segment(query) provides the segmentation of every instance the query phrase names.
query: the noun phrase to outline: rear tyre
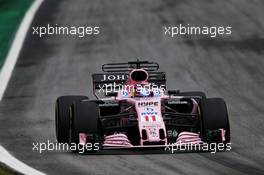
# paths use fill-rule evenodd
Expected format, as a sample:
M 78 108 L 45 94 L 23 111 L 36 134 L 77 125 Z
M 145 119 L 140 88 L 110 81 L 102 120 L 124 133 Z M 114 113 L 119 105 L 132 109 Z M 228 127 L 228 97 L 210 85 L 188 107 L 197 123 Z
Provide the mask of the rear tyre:
M 55 108 L 55 119 L 56 135 L 57 141 L 60 143 L 68 143 L 69 141 L 69 129 L 70 125 L 69 110 L 70 106 L 75 102 L 76 102 L 80 101 L 84 99 L 88 99 L 88 97 L 84 96 L 62 96 L 58 98 L 57 97 Z
M 202 126 L 203 140 L 210 143 L 214 142 L 215 143 L 221 143 L 219 142 L 229 143 L 230 141 L 230 128 L 228 115 L 227 108 L 226 104 L 224 100 L 220 98 L 210 98 L 206 99 L 202 117 Z M 225 134 L 224 135 L 225 139 L 223 142 L 219 129 L 223 129 L 225 130 Z
M 69 131 L 70 135 L 70 143 L 77 145 L 80 143 L 79 136 L 80 133 L 83 133 L 87 135 L 87 143 L 90 149 L 86 149 L 85 152 L 93 152 L 98 151 L 101 138 L 101 131 L 102 133 L 99 117 L 99 110 L 98 106 L 99 105 L 94 102 L 90 101 L 82 101 L 80 102 L 76 102 L 71 106 L 70 111 L 70 127 Z M 71 150 L 74 152 L 79 151 L 79 150 L 74 151 L 75 150 Z

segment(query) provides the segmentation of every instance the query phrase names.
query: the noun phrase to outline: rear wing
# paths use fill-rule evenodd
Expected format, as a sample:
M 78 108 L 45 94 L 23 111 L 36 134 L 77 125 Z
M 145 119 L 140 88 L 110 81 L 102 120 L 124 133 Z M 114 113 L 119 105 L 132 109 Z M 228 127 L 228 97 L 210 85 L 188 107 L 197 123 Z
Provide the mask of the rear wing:
M 124 84 L 127 80 L 129 75 L 128 73 L 101 73 L 99 74 L 93 74 L 92 77 L 94 88 L 95 89 L 99 89 L 106 84 L 111 84 L 115 83 L 116 85 L 120 84 Z M 166 87 L 166 76 L 165 72 L 150 72 L 148 82 L 157 85 L 165 85 Z
M 120 87 L 121 88 L 123 84 L 127 81 L 129 75 L 128 73 L 124 73 L 114 72 L 112 73 L 104 73 L 94 74 L 92 75 L 93 87 L 93 92 L 94 94 L 97 98 L 101 98 L 105 96 L 106 94 L 105 90 L 108 89 L 108 93 L 113 90 L 113 87 Z M 162 88 L 166 89 L 166 76 L 165 72 L 149 72 L 149 77 L 148 81 L 152 86 L 154 85 L 158 87 L 162 87 Z M 117 88 L 115 88 L 116 91 Z
M 121 86 L 128 80 L 129 72 L 134 69 L 143 69 L 147 71 L 149 75 L 149 77 L 148 82 L 152 85 L 158 86 L 159 87 L 166 88 L 166 76 L 165 72 L 158 72 L 159 66 L 159 64 L 154 62 L 142 61 L 136 60 L 138 61 L 133 61 L 125 63 L 115 63 L 105 64 L 101 67 L 104 73 L 93 74 L 92 77 L 93 85 L 93 89 L 94 95 L 98 98 L 103 95 L 98 96 L 100 95 L 98 94 L 103 94 L 104 96 L 107 94 L 102 93 L 103 87 L 104 88 L 106 88 L 112 86 Z
M 147 71 L 147 72 L 154 71 L 158 71 L 159 68 L 159 64 L 155 62 L 144 61 L 140 61 L 139 60 L 135 61 L 131 61 L 126 63 L 111 63 L 102 65 L 102 70 L 105 72 L 128 72 L 132 70 L 133 69 L 143 69 Z

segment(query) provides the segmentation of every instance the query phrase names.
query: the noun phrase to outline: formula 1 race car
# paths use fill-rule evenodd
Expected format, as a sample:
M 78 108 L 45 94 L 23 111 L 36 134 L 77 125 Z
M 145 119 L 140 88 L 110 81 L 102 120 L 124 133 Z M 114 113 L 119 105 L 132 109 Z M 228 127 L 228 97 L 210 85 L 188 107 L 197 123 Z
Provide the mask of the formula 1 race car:
M 101 67 L 104 73 L 92 74 L 93 86 L 93 90 L 96 100 L 89 99 L 85 96 L 62 96 L 57 98 L 55 114 L 56 126 L 56 136 L 59 143 L 77 144 L 98 143 L 99 149 L 153 147 L 164 146 L 173 143 L 230 143 L 230 129 L 227 109 L 225 101 L 220 98 L 207 98 L 205 93 L 197 91 L 183 92 L 176 90 L 166 90 L 166 77 L 164 72 L 158 72 L 159 66 L 156 62 L 141 61 L 137 60 L 132 62 L 106 64 Z

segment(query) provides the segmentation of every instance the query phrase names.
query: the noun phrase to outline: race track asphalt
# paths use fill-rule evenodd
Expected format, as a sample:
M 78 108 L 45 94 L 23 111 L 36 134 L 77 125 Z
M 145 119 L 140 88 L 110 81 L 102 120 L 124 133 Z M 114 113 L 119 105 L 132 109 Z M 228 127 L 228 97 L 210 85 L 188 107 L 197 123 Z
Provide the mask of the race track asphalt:
M 3 99 L 0 103 L 0 143 L 19 159 L 39 170 L 49 174 L 172 174 L 233 174 L 264 174 L 264 80 L 264 20 L 264 2 L 260 0 L 236 0 L 222 1 L 214 0 L 210 1 L 204 0 L 195 1 L 187 0 L 155 0 L 151 1 L 131 0 L 124 1 L 120 0 L 113 1 L 101 0 L 94 1 L 88 0 L 46 0 L 38 11 L 32 26 L 38 26 L 50 24 L 65 26 L 86 26 L 91 25 L 100 27 L 100 35 L 81 38 L 70 36 L 48 36 L 40 38 L 33 34 L 31 29 L 28 34 L 8 87 Z M 76 154 L 61 152 L 45 152 L 41 154 L 33 150 L 32 142 L 38 142 L 55 141 L 54 112 L 54 102 L 58 96 L 69 94 L 83 94 L 92 97 L 91 73 L 100 72 L 102 63 L 134 60 L 137 59 L 159 61 L 161 69 L 167 73 L 168 87 L 172 89 L 205 91 L 208 97 L 223 97 L 227 102 L 230 115 L 232 142 L 232 151 L 217 153 L 142 154 L 92 155 L 81 156 Z M 215 38 L 196 36 L 170 38 L 164 35 L 164 26 L 180 24 L 178 23 L 196 25 L 217 25 L 232 26 L 232 35 L 228 36 Z

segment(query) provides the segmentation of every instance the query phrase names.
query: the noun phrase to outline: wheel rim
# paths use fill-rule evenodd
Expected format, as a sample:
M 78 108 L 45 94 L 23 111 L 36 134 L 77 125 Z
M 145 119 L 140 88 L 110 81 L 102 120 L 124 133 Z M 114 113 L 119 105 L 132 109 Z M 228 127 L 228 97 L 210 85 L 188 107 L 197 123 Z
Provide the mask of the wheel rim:
M 69 143 L 73 142 L 72 141 L 72 133 L 73 135 L 72 131 L 73 133 L 72 127 L 73 113 L 72 107 L 70 107 L 69 112 L 69 116 L 70 120 L 69 123 L 70 127 L 69 125 Z
M 58 132 L 59 124 L 58 117 L 59 113 L 58 108 L 58 102 L 56 102 L 55 109 L 55 120 L 56 134 L 57 140 L 59 140 L 58 138 L 59 136 L 59 132 L 58 134 L 59 130 Z

